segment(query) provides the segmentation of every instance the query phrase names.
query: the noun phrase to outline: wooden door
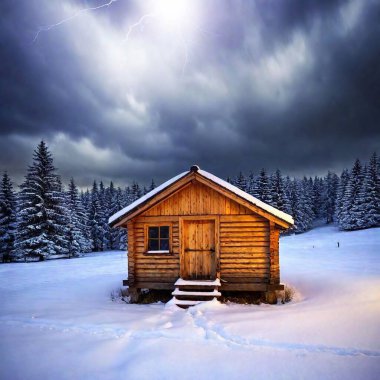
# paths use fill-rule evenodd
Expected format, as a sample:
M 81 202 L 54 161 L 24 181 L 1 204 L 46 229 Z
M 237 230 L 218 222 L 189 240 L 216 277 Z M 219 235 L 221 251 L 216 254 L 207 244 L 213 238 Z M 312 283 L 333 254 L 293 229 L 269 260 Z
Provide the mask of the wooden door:
M 181 272 L 184 279 L 214 280 L 216 275 L 215 233 L 215 220 L 185 220 L 183 224 L 183 258 Z

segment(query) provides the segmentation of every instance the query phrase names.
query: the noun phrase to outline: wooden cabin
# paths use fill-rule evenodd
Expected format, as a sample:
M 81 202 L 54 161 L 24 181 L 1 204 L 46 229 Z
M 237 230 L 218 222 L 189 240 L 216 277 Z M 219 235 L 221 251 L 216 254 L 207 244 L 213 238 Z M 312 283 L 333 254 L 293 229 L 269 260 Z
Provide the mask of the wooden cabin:
M 186 304 L 186 292 L 191 296 L 203 292 L 209 296 L 217 296 L 224 291 L 254 291 L 263 292 L 270 303 L 277 302 L 274 291 L 284 289 L 280 282 L 279 253 L 279 232 L 288 228 L 294 223 L 292 217 L 264 203 L 225 181 L 201 169 L 197 166 L 192 166 L 189 171 L 182 173 L 166 182 L 111 217 L 109 222 L 111 226 L 128 228 L 128 279 L 123 282 L 128 286 L 134 302 L 140 289 L 173 289 L 175 298 Z

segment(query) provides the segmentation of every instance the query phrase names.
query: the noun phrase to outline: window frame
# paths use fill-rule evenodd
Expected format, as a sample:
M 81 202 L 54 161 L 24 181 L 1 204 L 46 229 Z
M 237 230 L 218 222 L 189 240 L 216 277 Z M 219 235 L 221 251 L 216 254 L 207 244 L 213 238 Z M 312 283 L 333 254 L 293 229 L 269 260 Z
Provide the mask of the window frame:
M 144 238 L 144 248 L 145 246 L 144 254 L 147 255 L 173 255 L 172 250 L 172 223 L 168 222 L 157 222 L 155 223 L 153 222 L 145 225 Z M 167 226 L 169 230 L 168 233 L 169 250 L 149 250 L 149 228 L 152 227 L 164 227 Z M 157 240 L 160 241 L 160 239 Z

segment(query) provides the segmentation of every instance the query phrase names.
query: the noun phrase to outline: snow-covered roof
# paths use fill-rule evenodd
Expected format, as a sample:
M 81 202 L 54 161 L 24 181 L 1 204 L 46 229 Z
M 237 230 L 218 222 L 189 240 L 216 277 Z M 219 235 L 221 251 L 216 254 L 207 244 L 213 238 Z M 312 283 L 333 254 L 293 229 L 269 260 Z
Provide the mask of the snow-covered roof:
M 291 224 L 295 224 L 293 218 L 289 215 L 263 202 L 233 185 L 206 171 L 199 169 L 198 173 L 210 180 L 227 189 L 244 199 L 260 208 L 281 219 Z
M 137 200 L 121 210 L 116 213 L 109 218 L 109 224 L 113 223 L 115 221 L 124 215 L 125 215 L 138 206 L 142 204 L 169 186 L 189 173 L 190 172 L 186 171 L 172 178 L 165 182 Z
M 196 166 L 193 166 L 190 170 L 180 174 L 167 181 L 123 209 L 113 215 L 109 219 L 109 224 L 113 223 L 129 213 L 140 205 L 141 205 L 171 185 L 192 172 L 196 172 L 202 176 L 237 195 L 241 198 L 286 222 L 294 225 L 293 217 L 263 202 L 233 185 L 206 171 L 200 169 Z

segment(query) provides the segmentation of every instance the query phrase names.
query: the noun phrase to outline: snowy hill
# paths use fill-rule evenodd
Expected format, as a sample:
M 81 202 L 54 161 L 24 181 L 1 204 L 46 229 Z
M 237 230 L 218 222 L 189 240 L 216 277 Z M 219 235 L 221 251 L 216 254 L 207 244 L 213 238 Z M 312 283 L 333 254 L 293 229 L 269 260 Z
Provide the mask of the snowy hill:
M 295 301 L 285 305 L 227 305 L 215 304 L 195 307 L 186 311 L 161 304 L 149 305 L 129 305 L 111 301 L 110 293 L 119 287 L 126 272 L 127 260 L 124 252 L 106 252 L 77 259 L 17 264 L 0 265 L 0 325 L 1 379 L 180 379 L 331 379 L 376 379 L 380 371 L 380 228 L 351 232 L 340 232 L 334 227 L 321 227 L 301 235 L 285 237 L 280 240 L 282 281 L 295 287 L 297 292 Z

